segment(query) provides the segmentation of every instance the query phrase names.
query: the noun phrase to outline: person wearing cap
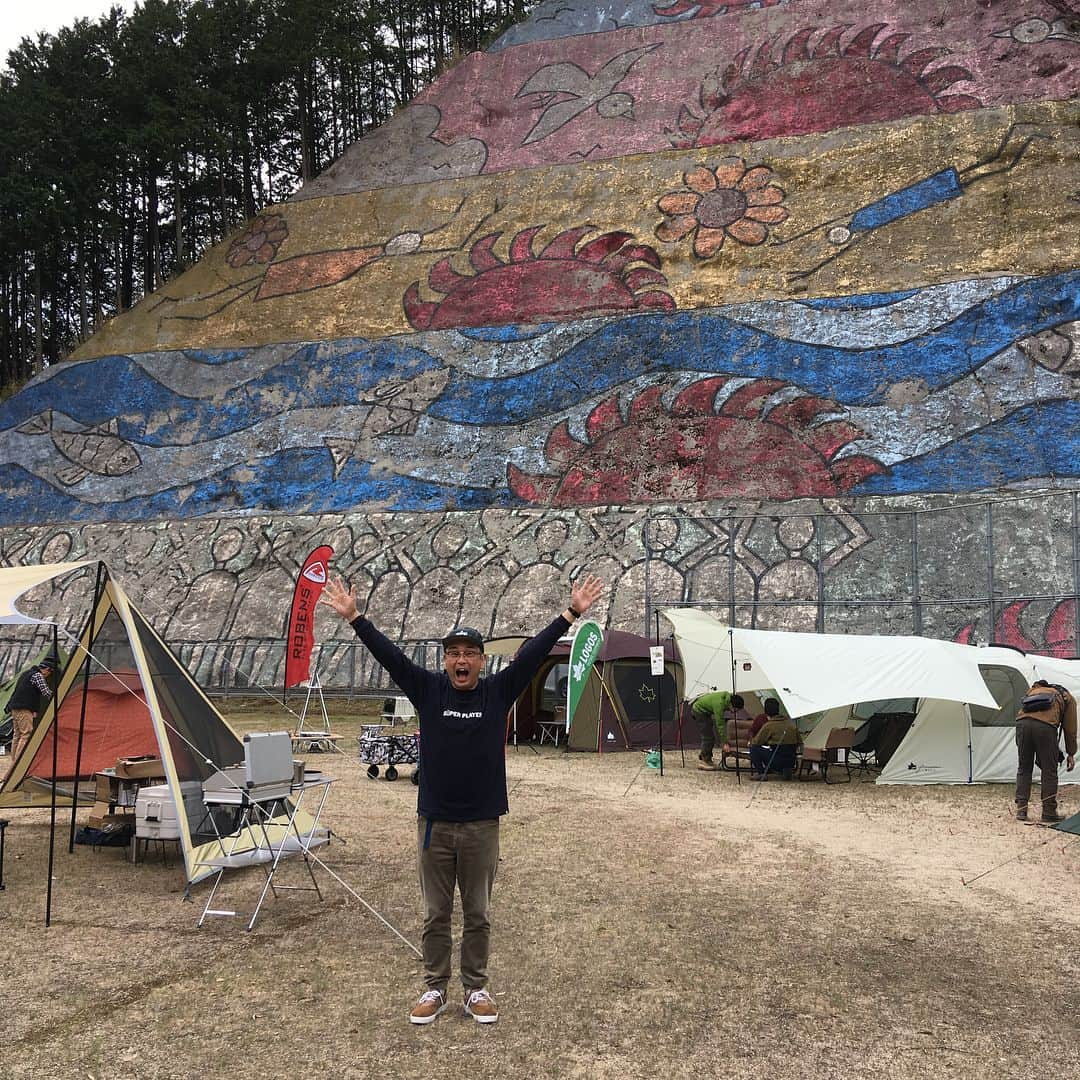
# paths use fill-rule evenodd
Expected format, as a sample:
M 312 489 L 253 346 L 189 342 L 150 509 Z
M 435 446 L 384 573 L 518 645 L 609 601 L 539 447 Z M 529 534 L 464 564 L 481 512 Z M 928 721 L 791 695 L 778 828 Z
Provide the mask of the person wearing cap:
M 483 635 L 473 627 L 457 626 L 443 637 L 443 671 L 434 673 L 416 664 L 360 614 L 355 587 L 347 587 L 340 577 L 331 578 L 321 598 L 348 621 L 368 650 L 417 709 L 420 731 L 420 758 L 418 802 L 418 870 L 425 912 L 422 940 L 425 989 L 409 1014 L 411 1024 L 429 1024 L 446 1008 L 452 949 L 451 924 L 455 886 L 460 893 L 463 917 L 460 964 L 465 1014 L 484 1024 L 498 1020 L 498 1008 L 487 988 L 490 935 L 490 901 L 499 855 L 499 820 L 508 810 L 505 764 L 506 715 L 555 645 L 577 618 L 585 614 L 604 590 L 600 578 L 586 574 L 572 585 L 569 604 L 546 628 L 525 643 L 507 666 L 490 677 L 482 677 L 485 660 Z
M 12 717 L 15 733 L 14 743 L 12 749 L 12 762 L 17 761 L 24 747 L 29 740 L 36 722 L 46 703 L 52 696 L 52 689 L 47 682 L 59 664 L 56 655 L 49 655 L 23 672 L 20 676 L 8 702 L 7 708 Z

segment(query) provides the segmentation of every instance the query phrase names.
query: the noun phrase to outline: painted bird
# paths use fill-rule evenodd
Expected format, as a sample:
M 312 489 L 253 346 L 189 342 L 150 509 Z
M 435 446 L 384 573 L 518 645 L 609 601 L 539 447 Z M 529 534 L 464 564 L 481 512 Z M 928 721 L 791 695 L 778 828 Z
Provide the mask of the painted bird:
M 564 62 L 544 66 L 535 71 L 516 93 L 517 98 L 537 93 L 545 108 L 523 141 L 522 145 L 542 140 L 555 132 L 571 120 L 595 106 L 599 115 L 604 118 L 625 117 L 633 119 L 634 97 L 614 90 L 636 62 L 660 45 L 656 43 L 617 54 L 606 63 L 593 76 L 574 63 Z M 550 102 L 556 95 L 569 95 L 561 101 Z

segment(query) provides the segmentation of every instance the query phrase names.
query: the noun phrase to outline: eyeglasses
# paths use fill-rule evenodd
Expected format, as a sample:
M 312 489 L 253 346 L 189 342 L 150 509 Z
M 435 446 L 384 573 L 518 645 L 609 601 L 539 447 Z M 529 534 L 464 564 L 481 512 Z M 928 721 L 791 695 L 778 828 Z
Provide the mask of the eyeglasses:
M 476 649 L 450 649 L 445 651 L 445 656 L 450 659 L 475 659 L 483 655 L 481 651 Z

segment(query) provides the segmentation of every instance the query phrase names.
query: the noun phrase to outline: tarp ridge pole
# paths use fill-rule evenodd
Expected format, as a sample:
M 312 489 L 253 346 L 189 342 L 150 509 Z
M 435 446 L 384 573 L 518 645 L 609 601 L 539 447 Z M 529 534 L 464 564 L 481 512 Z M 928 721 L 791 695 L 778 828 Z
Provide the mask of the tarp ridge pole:
M 678 691 L 678 680 L 673 668 L 672 676 L 673 682 L 673 698 L 676 710 L 677 737 L 683 768 L 686 764 L 683 724 L 683 709 L 679 700 Z M 674 633 L 670 633 L 668 639 L 672 644 L 673 658 L 676 654 Z M 665 655 L 665 673 L 667 668 Z
M 90 673 L 91 656 L 88 648 L 84 665 L 83 677 L 84 681 L 77 742 L 68 849 L 69 854 L 73 853 L 78 805 L 79 783 L 81 772 L 81 757 L 84 741 L 86 713 Z M 95 585 L 93 602 L 80 641 L 85 637 L 92 649 L 94 625 L 104 589 L 104 579 L 105 563 L 99 560 Z M 56 720 L 58 735 L 58 712 Z

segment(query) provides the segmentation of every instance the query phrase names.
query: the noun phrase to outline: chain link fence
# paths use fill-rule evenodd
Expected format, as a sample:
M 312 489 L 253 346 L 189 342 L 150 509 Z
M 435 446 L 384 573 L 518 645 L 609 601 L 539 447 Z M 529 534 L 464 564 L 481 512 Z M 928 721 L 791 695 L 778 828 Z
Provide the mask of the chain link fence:
M 1080 492 L 1068 491 L 978 502 L 882 511 L 828 504 L 818 513 L 697 514 L 671 510 L 653 510 L 645 519 L 640 542 L 644 560 L 644 592 L 631 590 L 620 628 L 655 635 L 655 613 L 666 607 L 701 607 L 732 625 L 819 632 L 915 634 L 952 640 L 1001 641 L 1023 648 L 1074 656 L 1080 651 Z M 170 640 L 166 642 L 209 695 L 282 693 L 286 644 L 282 637 L 204 641 Z M 328 695 L 379 696 L 394 692 L 393 684 L 358 640 L 342 638 L 315 645 L 311 665 Z M 6 629 L 0 637 L 0 679 L 8 680 L 52 645 L 51 629 L 42 626 Z M 442 662 L 440 642 L 414 639 L 399 643 L 416 663 L 436 670 Z M 63 650 L 80 628 L 71 626 L 59 638 Z
M 900 511 L 866 512 L 837 507 L 822 513 L 780 516 L 683 516 L 673 523 L 670 514 L 650 519 L 645 530 L 645 635 L 655 634 L 654 613 L 666 607 L 691 606 L 705 609 L 734 626 L 822 632 L 908 634 L 986 642 L 997 639 L 1021 647 L 1072 655 L 1080 652 L 1080 493 L 1067 492 Z M 697 543 L 698 558 L 676 559 L 681 534 L 695 530 L 713 535 L 711 548 Z

